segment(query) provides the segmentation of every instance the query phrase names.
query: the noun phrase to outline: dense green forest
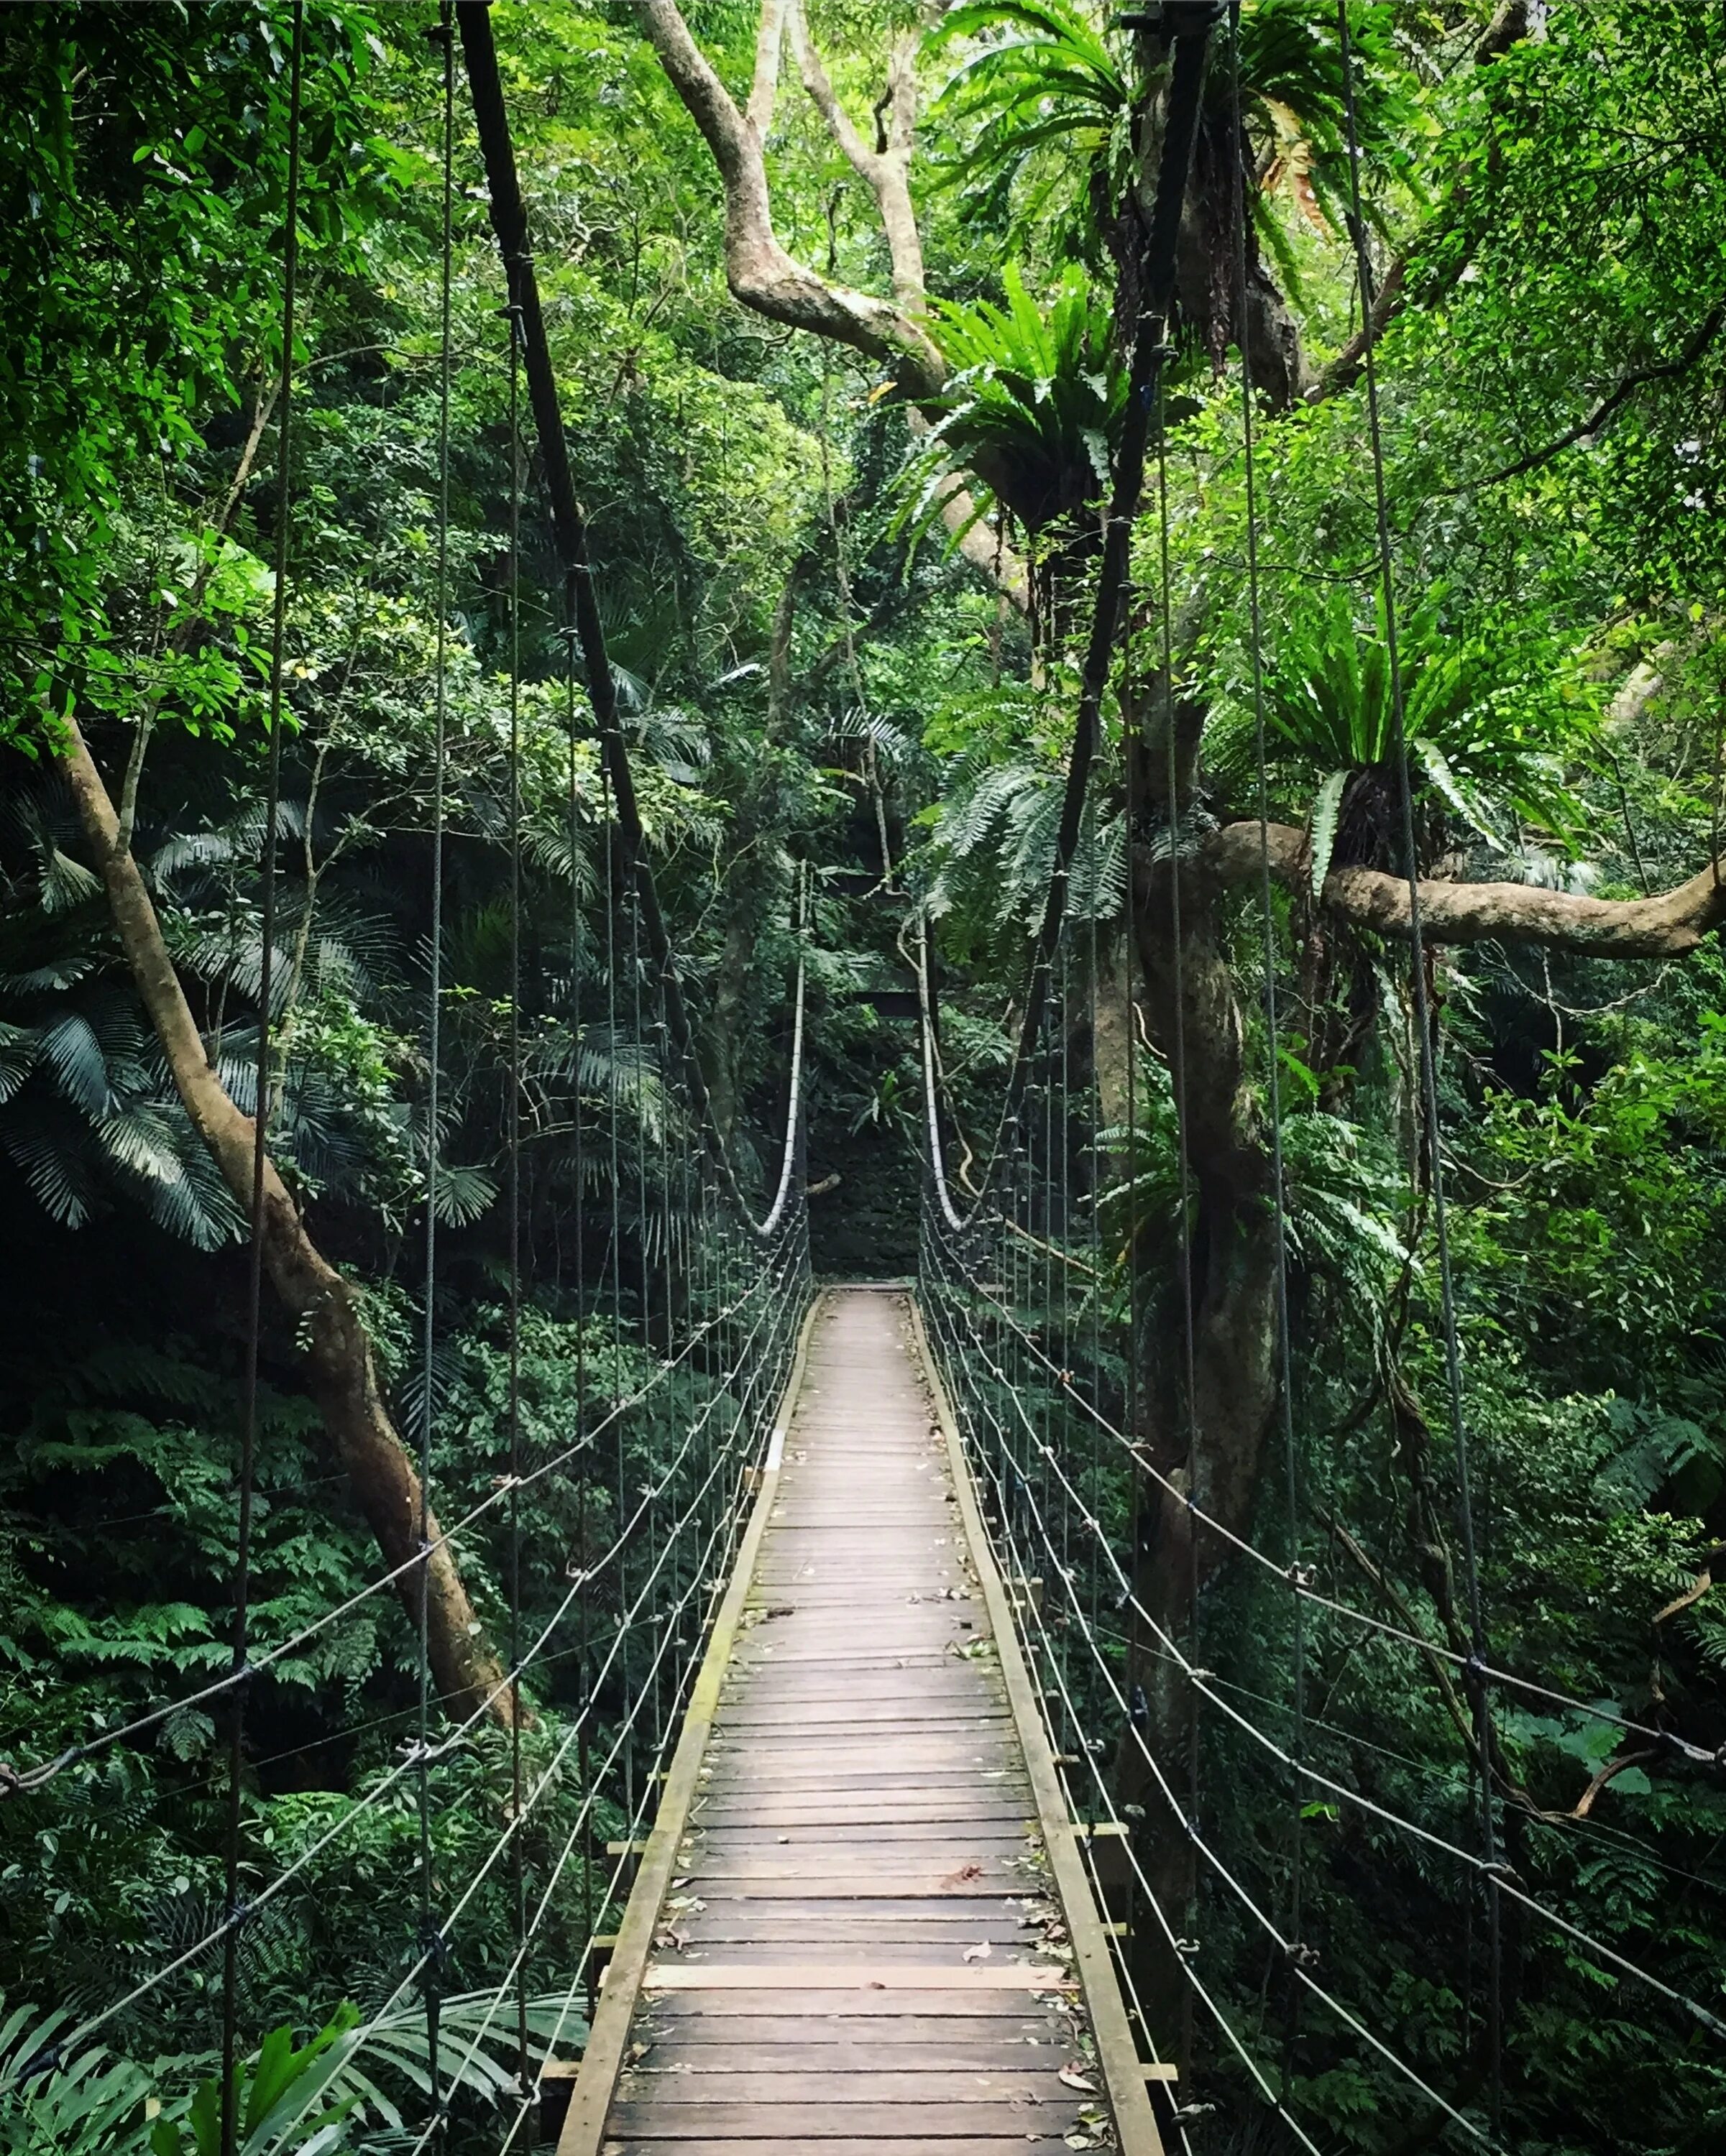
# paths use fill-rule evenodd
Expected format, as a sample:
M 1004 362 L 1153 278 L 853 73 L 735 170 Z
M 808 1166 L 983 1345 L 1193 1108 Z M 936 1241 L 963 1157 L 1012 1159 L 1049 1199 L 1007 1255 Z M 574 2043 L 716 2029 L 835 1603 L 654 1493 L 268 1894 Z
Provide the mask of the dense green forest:
M 1307 1969 L 1500 2148 L 1702 2156 L 1726 2144 L 1726 21 L 1711 0 L 1256 0 L 1217 14 L 1148 413 L 1133 371 L 1171 74 L 1155 6 L 1125 18 L 1089 0 L 500 0 L 491 13 L 575 485 L 658 902 L 695 1029 L 691 1068 L 674 1050 L 650 936 L 621 901 L 617 793 L 566 619 L 460 37 L 419 0 L 19 0 L 0 13 L 0 2146 L 215 2156 L 224 2038 L 251 2104 L 235 2144 L 378 2152 L 424 2145 L 430 1969 L 463 2037 L 441 2140 L 496 2148 L 516 2114 L 516 2008 L 482 2030 L 476 2004 L 516 1981 L 520 1908 L 557 1878 L 522 2025 L 538 2051 L 580 2051 L 578 2010 L 560 2015 L 607 1906 L 606 1841 L 627 1831 L 655 1748 L 573 1636 L 496 1708 L 522 1627 L 559 1622 L 636 1500 L 670 1508 L 723 1358 L 673 1355 L 691 1311 L 722 1312 L 744 1264 L 706 1154 L 763 1207 L 780 1172 L 793 983 L 807 975 L 806 1148 L 798 1159 L 816 1278 L 914 1274 L 927 1196 L 919 983 L 937 990 L 950 1135 L 986 1153 L 1053 888 L 1066 1196 L 1025 1216 L 1063 1258 L 1037 1337 L 1089 1339 L 1088 1382 L 1145 1471 L 1071 1469 L 1126 1558 L 1107 1652 L 1132 1712 L 1089 1704 L 1113 1799 L 1175 1900 L 1184 1958 L 1136 1928 L 1133 1973 L 1182 2065 L 1180 2133 L 1197 2156 L 1297 2148 L 1395 2156 L 1468 2143 L 1359 2027 L 1312 2003 Z M 422 1613 L 409 1586 L 371 1591 L 412 1553 L 369 1478 L 425 1468 L 444 1517 L 558 1463 L 444 1553 Z M 1146 1610 L 1189 1642 L 1225 1697 L 1348 1794 L 1283 1772 L 1158 1678 Z M 251 1651 L 242 1727 L 231 1693 L 172 1708 L 231 1666 L 244 1455 Z M 251 1144 L 260 1075 L 279 1208 L 252 1323 Z M 1136 415 L 1149 424 L 1122 584 L 1104 508 Z M 1196 1862 L 1148 1782 L 1148 1728 L 1229 1871 Z M 1071 875 L 1060 829 L 1076 726 L 1098 728 Z M 534 1830 L 481 1875 L 528 1772 L 547 1778 Z M 1197 1537 L 1182 1492 L 1272 1567 Z M 1439 1845 L 1478 1850 L 1483 1819 L 1512 1897 Z M 426 1951 L 426 1928 L 478 1876 L 457 1929 Z M 616 1576 L 586 1602 L 582 1640 L 621 1606 Z M 628 1777 L 583 1800 L 592 1767 L 622 1747 Z

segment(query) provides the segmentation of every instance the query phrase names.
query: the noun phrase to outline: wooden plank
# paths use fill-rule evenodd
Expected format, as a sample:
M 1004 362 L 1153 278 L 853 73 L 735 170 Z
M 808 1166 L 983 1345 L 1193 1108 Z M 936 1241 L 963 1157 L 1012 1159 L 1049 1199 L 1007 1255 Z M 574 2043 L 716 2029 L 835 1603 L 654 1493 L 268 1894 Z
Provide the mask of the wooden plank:
M 727 1592 L 721 1602 L 670 1767 L 657 1817 L 627 1907 L 557 2145 L 557 2156 L 593 2156 L 604 2138 L 606 2116 L 628 2044 L 629 2025 L 664 1897 L 675 1874 L 677 1851 L 726 1670 L 781 1473 L 778 1466 L 766 1467 Z M 826 1297 L 818 1294 L 805 1317 L 773 1429 L 775 1440 L 789 1427 L 807 1367 L 809 1342 Z M 776 1440 L 769 1444 L 769 1459 L 781 1450 Z
M 1164 2148 L 1089 1881 L 1071 1834 L 1061 1786 L 970 1477 L 959 1431 L 932 1353 L 915 1296 L 908 1299 L 912 1328 L 946 1445 L 954 1486 L 997 1650 L 997 1657 L 1038 1804 L 1057 1894 L 1067 1924 L 1076 1970 L 1092 2026 L 1100 2069 L 1123 2156 L 1164 2156 Z
M 711 1967 L 776 1966 L 788 1961 L 832 1975 L 866 1959 L 878 1976 L 896 1979 L 919 1971 L 942 1973 L 955 1982 L 967 1979 L 979 1964 L 966 1958 L 973 1948 L 987 1947 L 989 1958 L 981 1965 L 999 1971 L 1017 1971 L 1050 1962 L 1050 1953 L 1025 1940 L 990 1942 L 980 1930 L 944 1939 L 901 1941 L 876 1936 L 846 1940 L 804 1936 L 799 1938 L 690 1938 L 678 1947 L 660 1944 L 651 1968 L 686 1974 L 692 1983 Z
M 991 1871 L 973 1881 L 955 1881 L 951 1875 L 884 1870 L 856 1871 L 839 1881 L 814 1871 L 789 1871 L 784 1876 L 732 1873 L 709 1877 L 704 1871 L 698 1882 L 701 1898 L 743 1895 L 754 1901 L 780 1899 L 801 1900 L 822 1893 L 838 1904 L 860 1898 L 868 1900 L 884 1897 L 912 1899 L 945 1893 L 961 1907 L 968 1901 L 1009 1901 L 1040 1889 L 1021 1872 Z
M 890 1789 L 868 1793 L 848 1800 L 838 1793 L 830 1793 L 824 1804 L 817 1794 L 804 1801 L 773 1803 L 763 1792 L 753 1801 L 701 1802 L 693 1820 L 706 1833 L 756 1830 L 806 1834 L 822 1827 L 842 1826 L 847 1831 L 968 1825 L 998 1829 L 1020 1825 L 1035 1816 L 1028 1794 L 1021 1803 L 967 1802 L 962 1790 L 946 1799 L 894 1801 L 904 1793 Z
M 1033 1896 L 960 1897 L 851 1897 L 840 1904 L 825 1894 L 763 1905 L 746 1894 L 726 1895 L 717 1892 L 701 1896 L 701 1908 L 688 1912 L 686 1921 L 696 1925 L 718 1922 L 753 1922 L 760 1926 L 832 1922 L 880 1926 L 932 1928 L 945 1933 L 958 1926 L 986 1922 L 1026 1933 L 1040 1925 L 1056 1906 L 1049 1897 Z
M 734 2074 L 810 2072 L 866 2075 L 872 2073 L 1002 2073 L 1015 2071 L 1028 2059 L 1035 2069 L 1053 2073 L 1074 2053 L 1071 2046 L 1016 2034 L 999 2035 L 970 2035 L 944 2020 L 917 2024 L 912 2033 L 887 2032 L 880 2023 L 872 2025 L 866 2039 L 827 2042 L 688 2041 L 670 2038 L 650 2044 L 642 2070 L 687 2074 L 705 2087 L 708 2076 L 723 2078 Z M 996 2025 L 981 2021 L 974 2025 L 981 2031 Z
M 732 1853 L 789 1848 L 802 1855 L 818 1851 L 874 1861 L 872 1852 L 902 1844 L 914 1845 L 919 1853 L 956 1851 L 960 1861 L 985 1853 L 1019 1853 L 1027 1844 L 1021 1814 L 1011 1812 L 992 1817 L 981 1815 L 963 1812 L 954 1820 L 891 1820 L 871 1823 L 852 1820 L 773 1826 L 767 1823 L 727 1825 L 701 1815 L 691 1826 L 709 1860 Z
M 1081 2104 L 1076 2096 L 1064 2102 L 1031 2106 L 1009 2102 L 929 2103 L 819 2103 L 800 2107 L 711 2104 L 692 2115 L 683 2108 L 620 2099 L 614 2105 L 612 2130 L 620 2140 L 685 2141 L 693 2128 L 705 2140 L 757 2142 L 763 2135 L 794 2133 L 804 2144 L 866 2137 L 900 2140 L 921 2154 L 945 2137 L 1024 2136 L 1028 2125 L 1042 2135 L 1071 2130 Z
M 724 1989 L 700 1995 L 691 1990 L 670 1989 L 645 1998 L 642 2009 L 650 2028 L 668 2028 L 696 2021 L 732 2027 L 851 2028 L 876 2020 L 903 2020 L 922 2025 L 933 2016 L 950 2020 L 987 2020 L 1031 2027 L 1043 2025 L 1042 1995 L 997 1988 L 930 1990 L 922 1987 L 896 1986 L 875 1989 L 831 1989 L 833 1971 L 811 1972 L 809 1988 L 790 2005 L 782 1988 Z M 1066 1998 L 1050 1994 L 1050 2003 L 1057 2006 Z
M 679 1920 L 679 1935 L 686 1938 L 686 1946 L 661 1952 L 702 1961 L 730 1962 L 756 1957 L 798 1964 L 826 1958 L 838 1963 L 900 1958 L 914 1950 L 946 1957 L 949 1967 L 962 1964 L 964 1952 L 979 1944 L 987 1945 L 992 1960 L 1035 1959 L 1053 1962 L 1062 1958 L 1021 1927 L 1010 1910 L 1004 1916 L 975 1913 L 965 1922 L 943 1926 L 908 1919 L 902 1925 L 881 1917 L 848 1921 L 842 1916 L 804 1920 L 788 1927 L 753 1920 L 748 1914 L 735 1922 Z
M 872 1961 L 847 1964 L 718 1964 L 689 1968 L 657 1961 L 645 1971 L 643 1988 L 649 1992 L 742 1989 L 755 1991 L 819 1989 L 856 1992 L 932 1990 L 951 1993 L 994 1990 L 1056 1992 L 1074 1989 L 1075 1979 L 1067 1969 L 1055 1965 L 979 1964 L 962 1969 L 902 1967 Z
M 968 2135 L 941 2140 L 937 2156 L 1024 2156 L 1027 2148 L 1060 2152 L 1064 2147 L 1061 2131 L 1036 2123 L 1006 2137 L 986 2138 Z M 927 2145 L 914 2139 L 843 2136 L 820 2139 L 821 2156 L 932 2156 Z M 801 2133 L 792 2138 L 750 2136 L 747 2156 L 808 2156 L 809 2137 Z M 737 2141 L 705 2137 L 677 2140 L 679 2156 L 739 2156 Z M 665 2148 L 664 2140 L 609 2138 L 604 2145 L 603 2156 L 647 2156 Z
M 874 2103 L 1066 2102 L 1079 2094 L 1058 2080 L 1061 2056 L 1052 2053 L 1047 2061 L 1000 2062 L 979 2068 L 892 2068 L 860 2078 L 856 2072 L 824 2067 L 691 2069 L 655 2059 L 632 2071 L 619 2085 L 619 2100 L 676 2107 L 697 2106 Z

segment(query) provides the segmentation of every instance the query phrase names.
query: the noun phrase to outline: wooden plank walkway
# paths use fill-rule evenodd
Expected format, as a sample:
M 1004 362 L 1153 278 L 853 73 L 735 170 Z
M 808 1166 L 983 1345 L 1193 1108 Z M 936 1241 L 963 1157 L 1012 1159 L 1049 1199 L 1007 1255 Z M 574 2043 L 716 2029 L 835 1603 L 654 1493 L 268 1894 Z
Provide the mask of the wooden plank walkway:
M 565 2156 L 786 2156 L 805 2148 L 826 2156 L 1022 2156 L 1027 2148 L 1113 2148 L 1156 2156 L 1158 2139 L 1135 2064 L 1110 1977 L 1102 2062 L 1085 2003 L 1107 1973 L 1107 1948 L 1071 1844 L 1050 1855 L 1055 1775 L 1037 1726 L 1016 1644 L 994 1636 L 1006 1608 L 938 1409 L 905 1296 L 857 1289 L 824 1295 L 811 1323 L 802 1377 L 715 1642 L 711 1696 L 673 1767 L 660 1826 L 628 1912 L 559 2149 Z

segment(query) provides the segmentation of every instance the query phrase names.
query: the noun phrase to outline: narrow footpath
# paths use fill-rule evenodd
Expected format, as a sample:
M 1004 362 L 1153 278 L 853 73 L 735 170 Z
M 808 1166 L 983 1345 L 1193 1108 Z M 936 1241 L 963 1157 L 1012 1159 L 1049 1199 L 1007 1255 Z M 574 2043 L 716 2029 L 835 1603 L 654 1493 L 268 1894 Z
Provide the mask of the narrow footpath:
M 889 1291 L 831 1292 L 816 1319 L 776 1491 L 670 1887 L 661 1905 L 604 2144 L 612 2156 L 661 2148 L 780 2156 L 814 2148 L 828 2156 L 1023 2156 L 1028 2147 L 1108 2147 L 1113 2141 L 1037 1820 L 1037 1809 L 905 1298 Z

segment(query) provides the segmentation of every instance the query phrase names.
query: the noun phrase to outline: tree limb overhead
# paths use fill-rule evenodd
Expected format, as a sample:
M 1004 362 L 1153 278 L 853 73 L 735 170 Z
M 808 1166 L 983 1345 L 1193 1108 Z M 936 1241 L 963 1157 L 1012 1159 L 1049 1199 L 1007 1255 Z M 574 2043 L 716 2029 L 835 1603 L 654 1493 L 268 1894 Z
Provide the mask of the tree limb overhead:
M 1726 919 L 1726 871 L 1712 863 L 1687 881 L 1668 892 L 1635 901 L 1603 900 L 1518 883 L 1421 880 L 1419 888 L 1422 933 L 1435 945 L 1501 940 L 1625 958 L 1671 957 L 1690 952 Z M 1323 886 L 1322 905 L 1359 926 L 1399 939 L 1410 934 L 1410 896 L 1407 880 L 1365 867 L 1333 870 Z M 1226 825 L 1207 839 L 1201 855 L 1205 869 L 1223 885 L 1245 886 L 1261 874 L 1261 825 L 1251 819 Z M 1272 824 L 1266 829 L 1271 875 L 1294 891 L 1306 890 L 1311 865 L 1307 834 L 1295 827 Z

